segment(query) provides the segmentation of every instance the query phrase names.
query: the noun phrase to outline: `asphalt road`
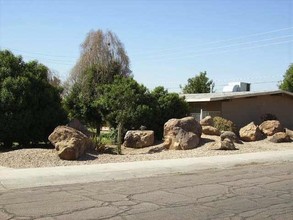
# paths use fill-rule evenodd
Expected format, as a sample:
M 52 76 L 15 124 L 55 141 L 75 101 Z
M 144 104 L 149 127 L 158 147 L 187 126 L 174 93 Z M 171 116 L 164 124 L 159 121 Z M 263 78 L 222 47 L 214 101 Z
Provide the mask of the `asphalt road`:
M 191 173 L 162 175 L 162 176 L 121 180 L 53 186 L 8 190 L 0 192 L 0 219 L 40 219 L 44 220 L 73 219 L 112 219 L 116 220 L 125 219 L 166 219 L 170 220 L 175 219 L 181 220 L 186 219 L 274 219 L 293 220 L 293 162 L 288 162 L 269 164 L 254 164 L 237 166 L 232 168 L 202 170 Z

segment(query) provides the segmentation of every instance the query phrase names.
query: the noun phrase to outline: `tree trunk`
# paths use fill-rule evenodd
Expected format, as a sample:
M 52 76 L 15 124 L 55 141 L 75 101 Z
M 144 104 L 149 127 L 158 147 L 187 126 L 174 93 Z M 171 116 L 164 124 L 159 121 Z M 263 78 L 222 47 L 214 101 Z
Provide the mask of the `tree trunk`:
M 12 148 L 13 144 L 13 142 L 8 140 L 9 141 L 4 141 L 4 146 L 3 147 L 5 150 L 10 149 Z
M 97 138 L 100 136 L 101 124 L 100 122 L 97 122 L 96 127 L 96 135 L 95 133 L 96 137 Z
M 118 155 L 122 154 L 121 149 L 122 134 L 123 123 L 122 125 L 121 121 L 118 125 L 118 129 L 117 142 L 117 154 L 120 154 Z

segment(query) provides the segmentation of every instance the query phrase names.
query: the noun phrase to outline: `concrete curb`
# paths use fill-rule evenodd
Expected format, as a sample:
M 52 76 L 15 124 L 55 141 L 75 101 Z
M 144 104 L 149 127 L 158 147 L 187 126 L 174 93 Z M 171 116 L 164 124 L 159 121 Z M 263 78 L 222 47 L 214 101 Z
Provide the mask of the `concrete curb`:
M 87 165 L 56 167 L 17 169 L 0 169 L 0 191 L 12 189 L 28 188 L 32 187 L 57 185 L 93 182 L 112 180 L 118 180 L 153 176 L 165 174 L 180 173 L 191 173 L 199 170 L 210 169 L 222 169 L 239 165 L 243 165 L 251 163 L 257 163 L 293 161 L 293 150 L 286 150 L 284 151 L 272 151 L 230 155 L 226 155 L 206 157 L 176 159 L 145 161 L 130 162 Z

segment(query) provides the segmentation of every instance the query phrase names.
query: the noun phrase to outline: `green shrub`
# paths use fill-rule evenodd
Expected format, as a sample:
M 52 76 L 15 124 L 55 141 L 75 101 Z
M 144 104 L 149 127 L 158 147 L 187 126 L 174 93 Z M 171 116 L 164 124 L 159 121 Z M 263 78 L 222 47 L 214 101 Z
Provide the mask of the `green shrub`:
M 110 134 L 111 133 L 101 133 L 100 138 L 100 142 L 103 144 L 114 144 L 115 142 L 115 141 L 111 139 Z
M 105 150 L 105 144 L 103 143 L 102 142 L 100 138 L 98 137 L 93 137 L 92 140 L 94 144 L 94 149 L 100 153 L 103 153 Z
M 161 86 L 159 86 L 154 89 L 151 93 L 152 97 L 153 97 L 152 108 L 154 112 L 153 117 L 149 120 L 149 124 L 146 123 L 141 125 L 146 125 L 147 129 L 154 130 L 155 134 L 155 138 L 158 140 L 162 140 L 163 135 L 164 125 L 169 119 L 176 118 L 181 118 L 185 117 L 190 114 L 189 113 L 189 107 L 187 102 L 181 97 L 176 93 L 169 93 L 168 90 Z
M 66 123 L 66 115 L 62 107 L 60 93 L 61 95 L 62 89 L 58 86 L 52 86 L 50 79 L 50 72 L 48 68 L 36 61 L 24 62 L 20 56 L 16 56 L 9 51 L 5 50 L 0 52 L 0 126 L 0 143 L 3 143 L 4 147 L 11 148 L 15 142 L 24 147 L 31 143 L 48 142 L 48 136 L 54 129 L 58 125 Z
M 112 128 L 111 129 L 109 132 L 101 132 L 100 137 L 100 141 L 101 143 L 106 145 L 109 144 L 107 145 L 112 144 L 116 144 L 117 136 L 117 130 Z
M 221 131 L 231 131 L 236 132 L 237 130 L 236 125 L 231 121 L 221 117 L 218 117 L 218 116 L 213 118 L 214 126 L 216 128 Z

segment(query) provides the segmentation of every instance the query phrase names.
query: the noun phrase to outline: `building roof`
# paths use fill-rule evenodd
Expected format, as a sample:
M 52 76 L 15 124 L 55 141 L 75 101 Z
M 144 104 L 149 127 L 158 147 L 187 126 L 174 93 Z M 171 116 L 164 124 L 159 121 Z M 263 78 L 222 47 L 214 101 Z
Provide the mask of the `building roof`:
M 204 102 L 217 101 L 234 99 L 243 98 L 253 97 L 257 96 L 272 95 L 285 94 L 293 97 L 293 93 L 281 90 L 277 90 L 275 91 L 271 91 L 253 92 L 249 91 L 241 92 L 228 92 L 212 93 L 208 93 L 188 94 L 182 94 L 179 96 L 184 97 L 187 102 Z

